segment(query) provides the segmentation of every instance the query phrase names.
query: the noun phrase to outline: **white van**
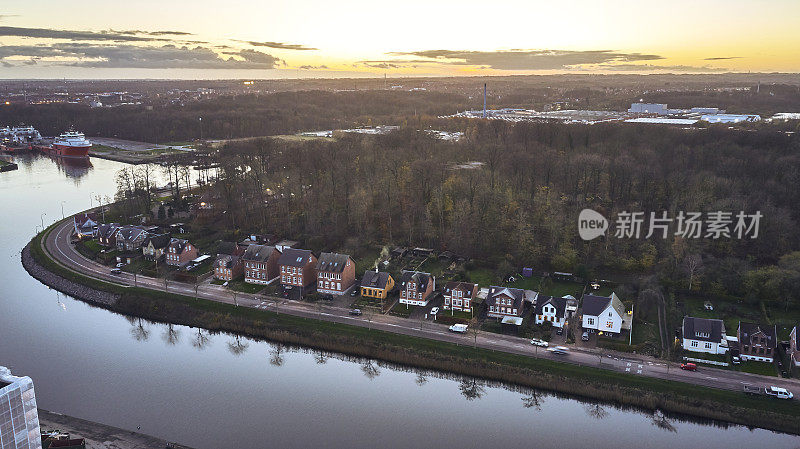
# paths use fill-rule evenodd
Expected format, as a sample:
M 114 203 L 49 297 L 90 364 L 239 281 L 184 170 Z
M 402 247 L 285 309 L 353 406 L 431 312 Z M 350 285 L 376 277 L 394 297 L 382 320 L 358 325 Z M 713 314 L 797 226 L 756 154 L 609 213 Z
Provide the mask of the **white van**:
M 467 331 L 468 325 L 464 324 L 454 324 L 449 327 L 449 331 L 460 333 L 464 333 Z
M 780 399 L 792 399 L 793 395 L 791 392 L 784 388 L 773 386 L 769 386 L 771 387 L 765 389 L 766 394 Z

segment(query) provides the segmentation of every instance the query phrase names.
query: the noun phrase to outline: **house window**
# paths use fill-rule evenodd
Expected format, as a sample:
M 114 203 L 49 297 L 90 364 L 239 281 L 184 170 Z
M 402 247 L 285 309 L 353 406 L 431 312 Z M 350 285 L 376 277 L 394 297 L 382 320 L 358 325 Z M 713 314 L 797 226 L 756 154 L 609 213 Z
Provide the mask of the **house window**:
M 606 326 L 608 328 L 613 328 L 613 321 L 609 320 L 608 319 Z
M 587 324 L 590 325 L 594 325 L 595 323 L 594 319 L 593 317 L 589 317 L 588 319 L 587 317 Z
M 690 346 L 693 347 L 698 347 L 698 342 L 696 341 L 692 341 Z
M 706 342 L 708 343 L 705 343 L 705 348 L 707 349 L 711 349 L 712 346 L 710 342 Z

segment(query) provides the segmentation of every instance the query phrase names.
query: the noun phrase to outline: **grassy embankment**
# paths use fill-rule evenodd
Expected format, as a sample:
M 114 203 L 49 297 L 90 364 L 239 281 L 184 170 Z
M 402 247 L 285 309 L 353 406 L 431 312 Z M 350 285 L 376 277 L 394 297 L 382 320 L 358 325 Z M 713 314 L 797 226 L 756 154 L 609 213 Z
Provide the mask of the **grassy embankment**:
M 794 433 L 800 429 L 800 409 L 794 401 L 779 401 L 764 397 L 750 397 L 740 392 L 715 389 L 678 382 L 631 375 L 619 372 L 494 351 L 330 322 L 292 316 L 269 311 L 240 307 L 153 290 L 118 286 L 86 277 L 66 269 L 55 263 L 41 247 L 39 233 L 32 242 L 31 253 L 39 264 L 68 279 L 97 289 L 121 294 L 120 300 L 112 307 L 114 311 L 158 321 L 206 328 L 212 331 L 231 332 L 288 344 L 304 345 L 359 356 L 381 359 L 397 363 L 491 379 L 624 405 L 671 412 Z

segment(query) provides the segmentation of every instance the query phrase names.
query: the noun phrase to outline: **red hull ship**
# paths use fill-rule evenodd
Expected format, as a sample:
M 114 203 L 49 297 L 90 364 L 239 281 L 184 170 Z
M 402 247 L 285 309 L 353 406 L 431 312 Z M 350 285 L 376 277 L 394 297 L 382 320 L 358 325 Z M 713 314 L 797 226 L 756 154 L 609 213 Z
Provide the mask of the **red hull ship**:
M 88 157 L 89 150 L 92 144 L 85 138 L 83 134 L 75 131 L 68 131 L 55 138 L 51 144 L 47 144 L 41 143 L 33 146 L 34 148 L 49 154 L 60 157 L 84 158 Z

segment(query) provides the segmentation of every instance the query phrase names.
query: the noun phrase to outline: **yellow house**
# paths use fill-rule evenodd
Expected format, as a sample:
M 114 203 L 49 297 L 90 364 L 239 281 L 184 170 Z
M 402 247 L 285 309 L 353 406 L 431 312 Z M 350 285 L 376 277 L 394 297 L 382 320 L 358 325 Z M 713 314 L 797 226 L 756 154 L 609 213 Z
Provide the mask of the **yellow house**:
M 390 273 L 367 270 L 362 278 L 361 287 L 361 296 L 383 299 L 385 299 L 394 286 L 395 282 Z

